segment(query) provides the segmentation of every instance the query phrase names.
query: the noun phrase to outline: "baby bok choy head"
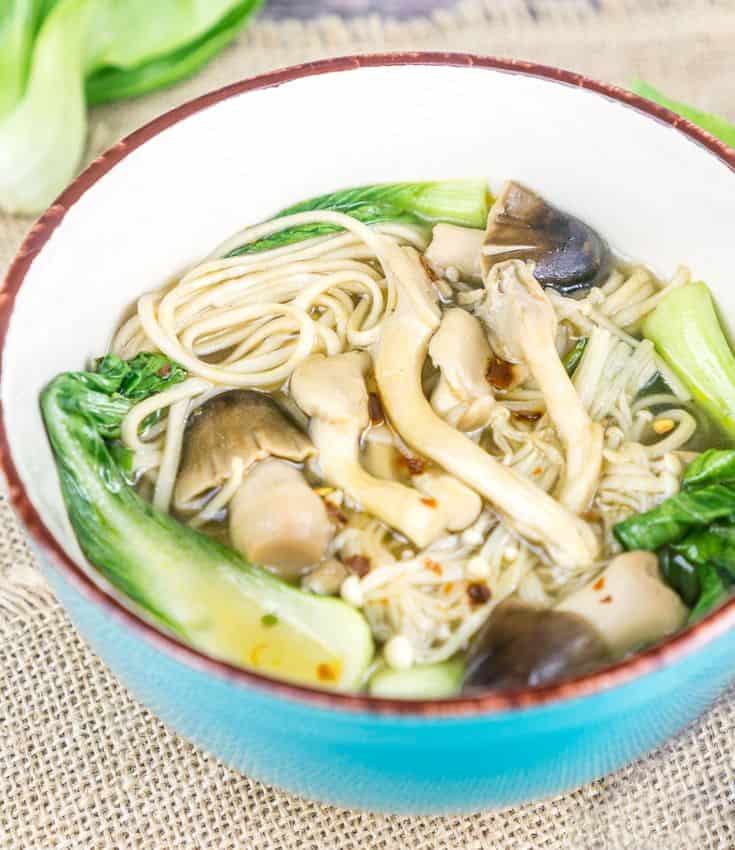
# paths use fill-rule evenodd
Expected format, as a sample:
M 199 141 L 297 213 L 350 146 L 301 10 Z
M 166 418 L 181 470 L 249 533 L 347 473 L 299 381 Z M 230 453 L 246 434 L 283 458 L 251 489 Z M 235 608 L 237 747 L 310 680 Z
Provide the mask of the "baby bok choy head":
M 184 369 L 160 355 L 144 353 L 127 362 L 110 356 L 99 361 L 96 371 L 62 373 L 42 393 L 42 413 L 58 467 L 62 491 L 73 528 L 84 554 L 113 585 L 137 603 L 149 616 L 198 649 L 229 662 L 294 681 L 332 689 L 354 689 L 361 684 L 374 651 L 370 631 L 362 615 L 339 600 L 312 595 L 289 586 L 221 544 L 158 511 L 135 492 L 118 460 L 123 455 L 110 440 L 118 436 L 122 419 L 137 401 L 169 387 L 185 378 Z

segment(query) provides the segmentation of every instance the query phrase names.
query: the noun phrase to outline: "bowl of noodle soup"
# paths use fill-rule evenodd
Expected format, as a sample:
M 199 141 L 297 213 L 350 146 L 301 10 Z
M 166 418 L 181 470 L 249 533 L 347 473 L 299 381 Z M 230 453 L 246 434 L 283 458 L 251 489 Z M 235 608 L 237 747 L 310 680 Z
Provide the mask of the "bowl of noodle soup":
M 2 459 L 11 495 L 52 586 L 83 636 L 133 693 L 182 734 L 243 772 L 320 800 L 384 811 L 444 814 L 519 803 L 566 790 L 619 767 L 678 731 L 728 686 L 735 639 L 729 537 L 735 464 L 730 417 L 728 319 L 735 310 L 727 235 L 735 210 L 735 153 L 681 119 L 630 94 L 552 68 L 461 55 L 415 54 L 330 60 L 239 83 L 186 104 L 137 131 L 94 162 L 37 222 L 7 276 L 3 306 Z

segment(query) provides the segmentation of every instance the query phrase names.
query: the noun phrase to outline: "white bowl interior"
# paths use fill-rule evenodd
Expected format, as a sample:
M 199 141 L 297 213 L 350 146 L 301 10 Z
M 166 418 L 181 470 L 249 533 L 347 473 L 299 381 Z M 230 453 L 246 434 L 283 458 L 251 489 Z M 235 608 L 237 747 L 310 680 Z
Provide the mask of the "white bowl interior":
M 518 178 L 593 225 L 624 255 L 642 260 L 667 276 L 683 261 L 712 286 L 724 315 L 735 315 L 735 289 L 732 278 L 732 223 L 735 219 L 735 174 L 709 151 L 667 125 L 595 92 L 532 77 L 472 67 L 392 66 L 328 73 L 233 97 L 197 113 L 164 131 L 125 158 L 98 182 L 73 206 L 32 265 L 17 300 L 5 348 L 2 397 L 13 458 L 35 508 L 68 552 L 82 561 L 66 517 L 38 407 L 39 390 L 59 371 L 82 368 L 90 358 L 104 352 L 119 317 L 139 294 L 159 285 L 206 254 L 239 227 L 260 220 L 290 202 L 341 187 L 383 181 L 486 175 L 495 188 L 507 177 Z

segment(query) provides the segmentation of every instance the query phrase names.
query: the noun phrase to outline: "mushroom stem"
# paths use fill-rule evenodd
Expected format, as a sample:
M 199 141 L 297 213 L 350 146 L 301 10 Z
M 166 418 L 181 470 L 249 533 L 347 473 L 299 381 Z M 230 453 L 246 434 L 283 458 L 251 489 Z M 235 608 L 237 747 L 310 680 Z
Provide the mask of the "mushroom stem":
M 421 386 L 421 371 L 428 352 L 429 341 L 439 325 L 441 316 L 430 281 L 415 250 L 395 246 L 386 252 L 389 266 L 385 271 L 394 278 L 398 296 L 396 311 L 384 324 L 375 355 L 375 375 L 384 405 L 394 427 L 406 443 L 432 459 L 487 499 L 528 539 L 545 547 L 554 562 L 582 566 L 592 563 L 600 547 L 591 531 L 565 508 L 523 476 L 498 462 L 466 436 L 438 417 L 424 395 Z
M 600 424 L 592 421 L 558 355 L 555 344 L 557 321 L 553 306 L 526 264 L 518 260 L 511 260 L 492 267 L 485 283 L 488 296 L 477 310 L 487 323 L 493 345 L 508 360 L 526 364 L 544 396 L 547 410 L 565 449 L 566 467 L 558 498 L 571 512 L 581 513 L 588 508 L 599 480 L 602 461 L 603 430 Z
M 368 353 L 351 352 L 326 358 L 321 355 L 312 356 L 297 368 L 291 380 L 291 392 L 298 405 L 311 417 L 310 436 L 317 449 L 319 465 L 326 481 L 341 489 L 363 509 L 373 514 L 423 548 L 445 531 L 445 516 L 439 505 L 416 490 L 399 483 L 374 477 L 361 466 L 359 456 L 360 437 L 369 420 L 365 375 L 371 363 Z

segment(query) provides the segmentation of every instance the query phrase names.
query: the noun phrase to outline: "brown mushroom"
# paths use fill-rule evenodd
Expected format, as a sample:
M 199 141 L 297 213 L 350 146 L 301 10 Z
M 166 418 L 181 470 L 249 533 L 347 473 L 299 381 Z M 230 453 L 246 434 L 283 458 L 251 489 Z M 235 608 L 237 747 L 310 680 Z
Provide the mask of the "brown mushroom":
M 506 184 L 490 210 L 485 242 L 481 253 L 484 278 L 493 266 L 506 260 L 515 259 L 535 262 L 534 275 L 541 285 L 551 287 L 562 293 L 567 294 L 594 286 L 605 273 L 608 266 L 609 254 L 606 244 L 594 230 L 582 221 L 553 207 L 531 190 L 514 181 Z
M 180 511 L 193 511 L 200 507 L 205 496 L 224 485 L 233 474 L 236 461 L 244 471 L 243 481 L 233 495 L 228 508 L 231 543 L 253 561 L 271 567 L 284 576 L 291 577 L 320 560 L 333 531 L 323 502 L 311 489 L 299 469 L 286 461 L 301 462 L 315 453 L 314 445 L 272 399 L 263 393 L 251 390 L 231 390 L 210 399 L 192 416 L 185 432 L 181 464 L 174 492 L 176 508 Z
M 241 459 L 246 470 L 258 461 L 273 456 L 301 463 L 316 452 L 308 437 L 287 417 L 273 400 L 263 393 L 251 390 L 232 390 L 216 396 L 205 403 L 191 417 L 185 431 L 181 462 L 174 493 L 175 506 L 179 510 L 188 510 L 208 492 L 221 486 L 230 477 L 233 459 Z
M 504 689 L 544 685 L 565 678 L 586 673 L 609 660 L 609 652 L 603 637 L 591 623 L 577 614 L 549 609 L 539 609 L 516 600 L 507 600 L 499 605 L 485 625 L 475 637 L 469 652 L 464 683 L 465 689 L 491 688 Z

